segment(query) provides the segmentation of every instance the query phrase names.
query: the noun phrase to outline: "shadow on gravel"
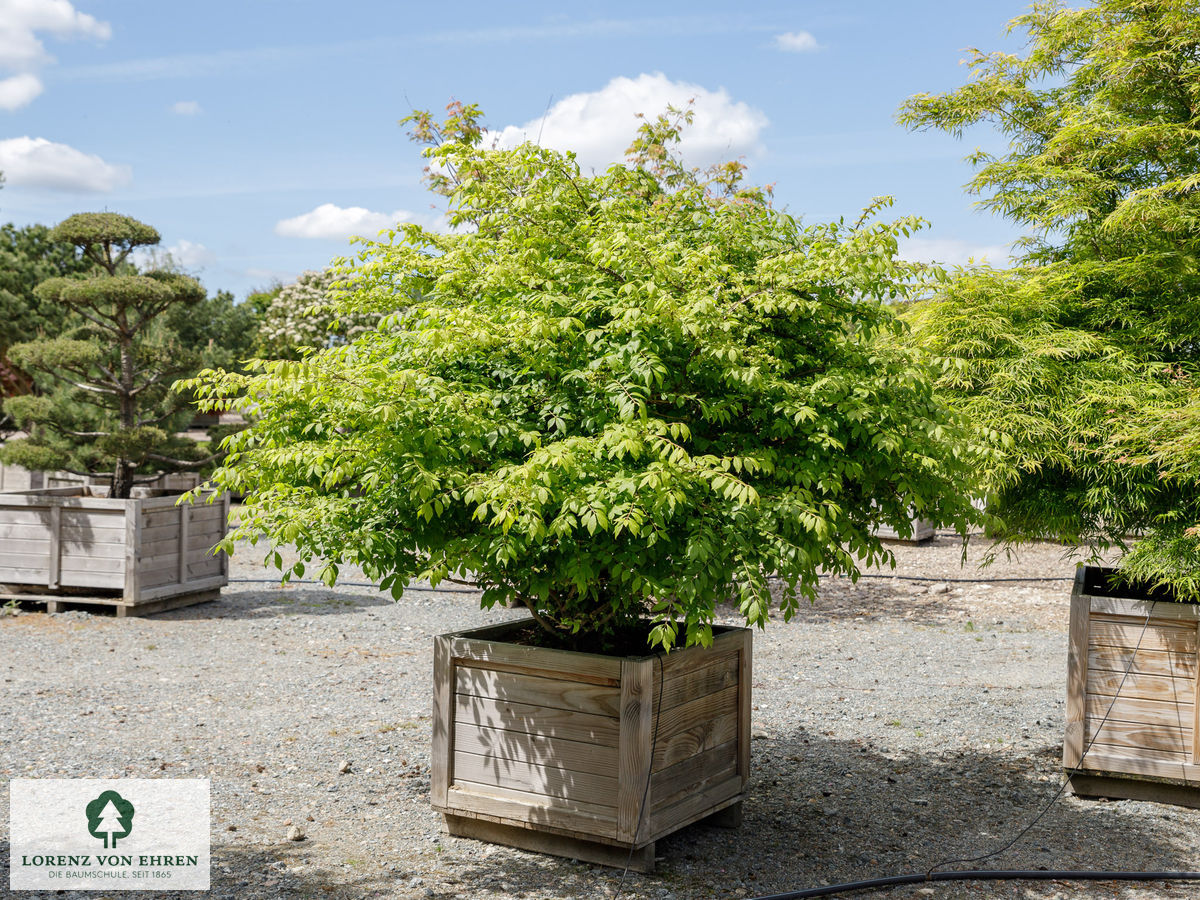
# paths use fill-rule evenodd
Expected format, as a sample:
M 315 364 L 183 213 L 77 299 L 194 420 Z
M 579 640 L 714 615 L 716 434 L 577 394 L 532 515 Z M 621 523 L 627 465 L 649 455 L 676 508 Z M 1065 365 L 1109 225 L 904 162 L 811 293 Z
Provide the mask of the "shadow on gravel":
M 167 620 L 264 619 L 296 615 L 333 615 L 358 613 L 366 609 L 392 605 L 391 597 L 375 593 L 345 593 L 319 587 L 281 587 L 268 585 L 241 586 L 233 585 L 223 589 L 219 600 L 158 614 L 154 618 Z
M 417 896 L 402 886 L 397 876 L 384 873 L 356 873 L 351 863 L 336 872 L 309 866 L 309 854 L 304 843 L 248 846 L 214 842 L 211 849 L 210 889 L 206 891 L 152 891 L 120 892 L 120 895 L 153 897 L 162 900 L 173 898 L 206 898 L 210 900 L 242 900 L 250 898 L 334 898 L 348 900 L 373 897 L 383 898 Z M 12 893 L 28 900 L 64 896 L 79 900 L 111 900 L 119 894 L 112 891 L 47 890 Z M 10 848 L 8 841 L 0 841 L 0 871 L 7 885 Z
M 888 755 L 877 747 L 801 730 L 754 742 L 753 773 L 740 830 L 693 826 L 658 843 L 659 871 L 650 875 L 629 874 L 623 896 L 645 900 L 749 897 L 871 877 L 922 871 L 945 858 L 973 856 L 1002 846 L 1025 826 L 1054 794 L 1059 782 L 1057 746 L 991 755 L 973 750 Z M 154 893 L 155 897 L 263 898 L 454 898 L 538 896 L 592 898 L 612 897 L 620 871 L 444 836 L 436 864 L 403 843 L 354 844 L 353 836 L 338 843 L 352 849 L 332 852 L 317 840 L 296 843 L 240 845 L 223 834 L 214 842 L 211 893 Z M 1200 811 L 1145 803 L 1081 801 L 1064 795 L 1014 849 L 986 861 L 948 865 L 943 868 L 1200 870 L 1200 851 L 1193 838 L 1200 826 Z M 1119 885 L 1098 883 L 1026 882 L 972 887 L 952 884 L 939 887 L 937 896 L 1175 896 L 1162 884 Z M 0 841 L 0 875 L 7 869 L 8 845 Z M 917 896 L 911 887 L 870 896 Z M 106 896 L 72 891 L 77 898 Z
M 886 875 L 919 872 L 949 858 L 977 856 L 1005 845 L 1044 807 L 1059 785 L 1059 747 L 1043 746 L 1032 755 L 1007 750 L 1001 755 L 956 750 L 937 755 L 887 755 L 876 747 L 799 730 L 788 735 L 754 742 L 751 783 L 740 830 L 695 825 L 657 843 L 658 871 L 650 876 L 630 873 L 624 890 L 628 897 L 659 898 L 667 891 L 679 898 L 755 896 Z M 1200 870 L 1200 851 L 1193 838 L 1200 825 L 1200 812 L 1164 805 L 1087 801 L 1064 795 L 1013 849 L 982 862 L 949 864 L 942 868 Z M 460 840 L 450 861 L 460 882 L 432 894 L 444 900 L 461 893 L 471 897 L 496 880 L 518 886 L 561 878 L 563 896 L 607 896 L 621 872 L 507 850 L 482 859 L 485 845 Z M 977 891 L 988 896 L 1087 896 L 1124 896 L 1124 891 L 1141 891 L 1143 896 L 1165 896 L 1168 889 L 1160 883 L 1126 887 L 1099 883 L 1026 882 L 987 886 L 945 885 L 937 896 L 960 896 Z M 911 887 L 871 896 L 915 896 Z

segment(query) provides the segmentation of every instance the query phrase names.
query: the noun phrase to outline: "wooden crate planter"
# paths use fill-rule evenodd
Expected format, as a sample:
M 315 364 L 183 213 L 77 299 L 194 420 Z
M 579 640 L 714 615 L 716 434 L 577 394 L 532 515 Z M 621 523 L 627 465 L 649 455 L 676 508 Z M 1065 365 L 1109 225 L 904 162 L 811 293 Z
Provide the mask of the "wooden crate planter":
M 84 487 L 71 487 L 0 495 L 0 599 L 41 600 L 54 612 L 62 602 L 114 605 L 118 616 L 145 614 L 213 599 L 228 581 L 228 557 L 209 552 L 225 536 L 229 507 L 227 497 L 211 504 L 177 505 L 177 495 L 125 500 L 87 496 Z
M 1071 600 L 1064 761 L 1074 791 L 1081 795 L 1155 800 L 1200 807 L 1200 708 L 1197 704 L 1200 642 L 1200 605 L 1172 602 L 1164 591 L 1148 592 L 1108 584 L 1108 569 L 1081 566 L 1077 573 Z
M 930 521 L 922 519 L 913 519 L 912 524 L 912 534 L 908 537 L 901 537 L 895 528 L 883 524 L 877 525 L 874 531 L 875 535 L 881 539 L 911 543 L 919 543 L 931 539 L 935 536 L 935 530 L 933 525 Z
M 525 621 L 441 636 L 435 639 L 432 766 L 432 806 L 443 814 L 449 833 L 622 867 L 633 849 L 633 868 L 646 872 L 653 867 L 655 841 L 689 824 L 711 816 L 715 824 L 737 825 L 750 768 L 751 632 L 743 628 L 718 628 L 711 649 L 689 648 L 665 655 L 623 658 L 548 649 L 505 642 Z

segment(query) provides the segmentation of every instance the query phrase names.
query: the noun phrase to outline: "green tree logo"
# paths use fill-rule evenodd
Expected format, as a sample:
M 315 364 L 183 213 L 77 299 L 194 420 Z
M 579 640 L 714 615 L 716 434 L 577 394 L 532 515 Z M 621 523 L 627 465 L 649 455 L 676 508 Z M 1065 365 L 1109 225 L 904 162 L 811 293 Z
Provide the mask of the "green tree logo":
M 114 791 L 109 790 L 102 793 L 86 806 L 89 834 L 104 841 L 105 849 L 115 849 L 117 840 L 125 838 L 132 832 L 134 806 Z

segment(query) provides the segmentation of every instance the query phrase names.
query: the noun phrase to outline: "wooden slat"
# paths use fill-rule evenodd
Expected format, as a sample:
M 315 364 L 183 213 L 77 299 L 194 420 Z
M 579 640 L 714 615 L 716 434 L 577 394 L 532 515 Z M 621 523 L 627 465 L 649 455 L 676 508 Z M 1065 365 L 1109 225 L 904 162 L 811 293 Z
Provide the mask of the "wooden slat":
M 1101 741 L 1097 741 L 1091 745 L 1091 752 L 1108 756 L 1117 756 L 1135 759 L 1145 759 L 1176 763 L 1191 763 L 1191 751 L 1183 751 L 1161 750 L 1144 747 L 1131 748 L 1121 744 L 1109 744 Z
M 736 773 L 738 758 L 738 741 L 729 740 L 702 752 L 686 758 L 668 767 L 655 771 L 651 778 L 650 795 L 652 808 L 660 808 L 668 798 L 674 798 L 681 791 L 694 788 L 709 774 L 722 773 L 722 779 Z
M 735 685 L 678 706 L 672 709 L 663 711 L 658 722 L 658 741 L 665 741 L 677 734 L 729 714 L 736 714 L 738 710 L 738 687 Z
M 191 523 L 191 508 L 185 504 L 178 507 L 179 521 L 179 532 L 177 545 L 178 567 L 178 582 L 183 583 L 189 580 L 189 576 L 187 564 L 189 531 Z
M 1088 651 L 1088 664 L 1089 670 L 1093 669 L 1122 674 L 1127 670 L 1134 674 L 1141 674 L 1173 677 L 1194 677 L 1197 671 L 1197 660 L 1195 654 L 1150 650 L 1138 650 L 1136 655 L 1132 648 L 1094 647 Z
M 620 711 L 620 694 L 618 688 L 574 681 L 567 681 L 557 677 L 545 677 L 480 668 L 461 660 L 455 668 L 454 692 L 490 699 L 510 701 L 532 705 L 616 717 Z M 451 641 L 450 653 L 454 654 L 457 650 L 454 637 Z
M 1093 613 L 1106 615 L 1125 616 L 1143 622 L 1148 612 L 1155 619 L 1195 623 L 1200 620 L 1200 605 L 1191 603 L 1155 602 L 1122 598 L 1089 596 L 1090 608 Z
M 742 782 L 740 776 L 735 775 L 705 790 L 692 793 L 679 802 L 652 813 L 648 818 L 649 825 L 644 834 L 645 839 L 654 840 L 663 835 L 668 834 L 719 809 L 722 802 L 741 796 Z
M 600 806 L 614 806 L 617 799 L 618 783 L 615 777 L 579 772 L 544 766 L 521 760 L 511 760 L 474 754 L 455 748 L 453 752 L 453 776 L 455 782 L 464 781 L 501 787 L 519 786 L 533 793 L 563 799 L 569 799 Z
M 28 565 L 22 566 L 8 565 L 0 566 L 0 583 L 25 584 L 34 584 L 44 587 L 47 579 L 48 571 L 43 561 L 42 565 Z
M 1125 674 L 1114 672 L 1091 671 L 1088 678 L 1088 693 L 1094 695 L 1114 697 L 1119 695 L 1123 698 L 1153 700 L 1191 705 L 1195 698 L 1195 687 L 1193 679 L 1183 678 L 1173 678 L 1154 675 Z
M 745 629 L 718 626 L 714 628 L 714 639 L 711 647 L 707 648 L 696 646 L 674 650 L 661 658 L 662 670 L 662 677 L 669 680 L 681 672 L 689 671 L 716 663 L 725 655 L 739 650 Z
M 734 711 L 729 714 L 703 722 L 686 731 L 682 731 L 666 739 L 660 739 L 656 742 L 652 765 L 653 771 L 660 771 L 727 741 L 736 740 L 740 742 L 739 725 L 739 717 Z
M 189 562 L 187 568 L 187 580 L 190 581 L 223 574 L 223 568 L 220 560 L 215 557 L 208 557 L 198 562 Z
M 142 587 L 139 592 L 139 602 L 160 599 L 183 593 L 200 593 L 225 586 L 228 582 L 227 574 L 222 574 L 189 582 L 186 588 L 182 588 L 174 583 L 164 586 Z
M 60 587 L 82 587 L 103 588 L 119 590 L 124 586 L 124 576 L 123 572 L 65 571 L 60 574 Z
M 487 641 L 457 636 L 451 638 L 451 650 L 454 658 L 467 661 L 476 669 L 490 668 L 499 671 L 518 671 L 557 678 L 561 676 L 577 681 L 616 687 L 620 680 L 620 658 Z
M 752 738 L 751 723 L 753 675 L 752 666 L 752 650 L 753 634 L 748 628 L 741 632 L 741 646 L 739 664 L 738 723 L 738 773 L 744 788 L 748 781 L 750 773 L 751 743 Z
M 61 539 L 62 511 L 60 507 L 55 506 L 50 509 L 47 586 L 51 589 L 58 588 L 60 581 L 61 557 Z
M 1084 767 L 1089 770 L 1106 771 L 1128 774 L 1180 779 L 1195 783 L 1200 783 L 1200 766 L 1188 762 L 1181 763 L 1159 760 L 1130 758 L 1107 753 L 1093 751 L 1088 754 Z
M 98 497 L 85 497 L 80 495 L 82 487 L 58 489 L 45 489 L 29 492 L 0 494 L 0 509 L 24 511 L 46 510 L 53 506 L 60 506 L 66 509 L 97 511 L 106 510 L 122 510 L 128 501 Z M 65 491 L 70 493 L 54 493 L 57 491 Z M 4 518 L 11 520 L 6 512 Z
M 1197 672 L 1193 686 L 1194 695 L 1193 710 L 1193 730 L 1192 757 L 1191 761 L 1195 764 L 1200 764 L 1200 666 L 1196 666 Z M 1198 625 L 1198 637 L 1200 637 L 1200 625 Z
M 124 544 L 123 540 L 119 543 L 95 543 L 90 540 L 84 541 L 72 541 L 64 538 L 61 552 L 64 563 L 68 559 L 124 559 Z
M 655 679 L 655 658 L 636 660 L 622 660 L 621 672 L 619 752 L 619 783 L 617 801 L 617 838 L 634 842 L 643 816 L 642 809 L 650 772 Z
M 34 538 L 17 539 L 13 538 L 0 538 L 0 558 L 18 564 L 30 557 L 44 558 L 49 550 L 49 538 L 38 539 Z
M 64 545 L 88 548 L 100 545 L 116 545 L 123 549 L 125 542 L 125 526 L 122 520 L 114 518 L 103 526 L 71 524 L 65 521 L 62 532 Z
M 64 573 L 71 572 L 88 572 L 123 573 L 125 568 L 125 560 L 120 558 L 92 558 L 75 555 L 61 558 L 60 570 Z
M 1144 621 L 1136 623 L 1112 619 L 1099 619 L 1093 615 L 1089 630 L 1089 645 L 1098 647 L 1102 646 L 1161 650 L 1195 654 L 1197 647 L 1196 628 L 1172 623 L 1152 621 L 1148 627 L 1143 628 Z
M 1192 726 L 1193 715 L 1190 707 L 1185 709 L 1176 704 L 1155 701 L 1097 696 L 1088 698 L 1086 708 L 1088 717 L 1098 721 L 1105 718 L 1106 713 L 1108 722 L 1131 722 L 1146 725 L 1159 725 L 1180 728 Z
M 1192 730 L 1159 725 L 1141 725 L 1132 723 L 1108 721 L 1098 730 L 1100 719 L 1089 719 L 1086 724 L 1085 736 L 1087 741 L 1094 741 L 1108 745 L 1137 749 L 1143 748 L 1162 751 L 1186 752 L 1191 748 L 1193 734 Z
M 673 806 L 689 797 L 698 793 L 702 794 L 715 786 L 734 780 L 738 782 L 740 791 L 740 778 L 737 774 L 737 762 L 735 758 L 718 768 L 701 769 L 697 766 L 693 771 L 691 779 L 669 794 L 664 792 L 662 796 L 655 794 L 650 811 L 651 816 L 658 811 Z
M 454 728 L 454 748 L 483 756 L 525 761 L 539 765 L 559 768 L 576 772 L 587 772 L 614 777 L 618 775 L 616 746 L 603 747 L 592 744 L 524 732 L 479 726 L 458 721 Z
M 662 692 L 662 709 L 667 710 L 731 686 L 737 684 L 740 651 L 722 654 L 713 664 L 697 668 L 689 672 L 679 674 L 665 680 Z
M 556 826 L 603 839 L 613 840 L 615 831 L 615 808 L 601 807 L 579 802 L 564 801 L 542 795 L 474 783 L 456 783 L 448 789 L 445 810 L 453 813 L 465 815 L 485 814 L 521 823 L 543 826 Z
M 447 792 L 452 776 L 451 768 L 453 748 L 453 723 L 455 715 L 453 689 L 453 662 L 450 652 L 450 640 L 443 635 L 434 638 L 432 739 L 431 748 L 431 803 L 445 805 L 447 801 Z
M 494 700 L 457 693 L 455 700 L 455 721 L 524 732 L 540 734 L 553 738 L 561 738 L 615 748 L 618 738 L 618 720 L 612 717 L 500 700 Z

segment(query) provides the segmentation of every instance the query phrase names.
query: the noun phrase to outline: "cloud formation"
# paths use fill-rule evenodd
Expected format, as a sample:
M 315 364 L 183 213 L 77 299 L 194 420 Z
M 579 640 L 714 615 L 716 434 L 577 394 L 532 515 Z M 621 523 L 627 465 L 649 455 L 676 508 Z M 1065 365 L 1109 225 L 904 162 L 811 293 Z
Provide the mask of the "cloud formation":
M 170 110 L 177 115 L 186 116 L 194 116 L 201 113 L 202 109 L 199 103 L 194 101 L 178 101 L 171 105 Z
M 325 203 L 306 213 L 278 221 L 273 229 L 279 236 L 314 239 L 344 239 L 354 235 L 373 237 L 382 229 L 390 228 L 397 223 L 411 221 L 412 214 L 404 210 L 398 210 L 390 214 L 375 212 L 358 206 L 343 208 L 331 203 Z
M 776 36 L 774 41 L 776 48 L 786 52 L 793 52 L 798 53 L 811 52 L 821 48 L 813 34 L 806 31 L 785 32 Z
M 0 141 L 0 168 L 9 184 L 16 186 L 38 187 L 71 192 L 109 192 L 131 181 L 131 172 L 128 166 L 109 164 L 98 156 L 85 153 L 67 145 L 50 141 L 46 139 L 24 136 Z
M 44 90 L 41 80 L 36 76 L 30 73 L 22 73 L 0 81 L 0 109 L 11 111 L 18 109 L 27 105 Z
M 111 35 L 111 26 L 75 9 L 69 0 L 0 0 L 0 69 L 16 73 L 0 81 L 0 109 L 11 111 L 27 105 L 43 91 L 43 85 L 36 73 L 39 68 L 53 61 L 38 35 L 42 31 L 59 38 L 88 37 L 98 40 L 107 40 Z
M 573 94 L 554 104 L 545 116 L 487 133 L 499 148 L 510 148 L 528 139 L 554 149 L 575 151 L 582 170 L 602 170 L 622 160 L 641 120 L 635 118 L 639 112 L 650 118 L 664 112 L 669 104 L 683 109 L 693 99 L 694 123 L 685 129 L 680 151 L 689 165 L 702 166 L 745 155 L 755 155 L 761 151 L 760 133 L 769 124 L 765 113 L 742 102 L 735 102 L 723 88 L 713 91 L 694 83 L 670 80 L 662 73 L 642 74 L 635 78 L 617 77 L 598 91 Z

